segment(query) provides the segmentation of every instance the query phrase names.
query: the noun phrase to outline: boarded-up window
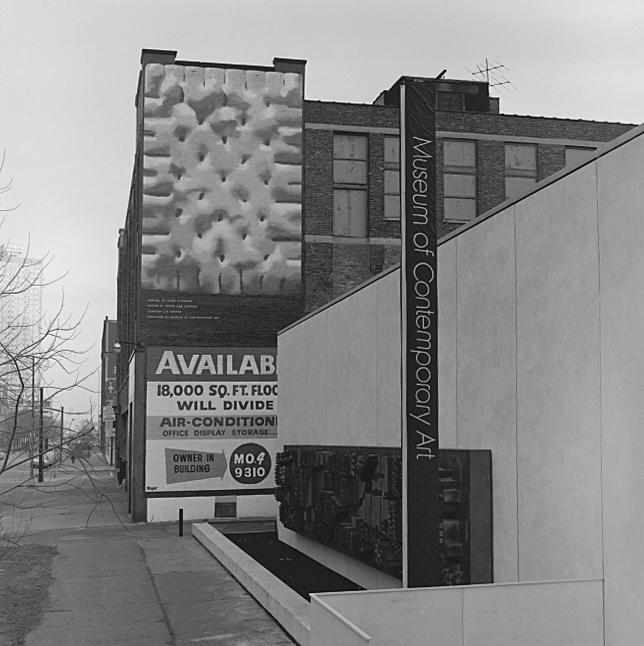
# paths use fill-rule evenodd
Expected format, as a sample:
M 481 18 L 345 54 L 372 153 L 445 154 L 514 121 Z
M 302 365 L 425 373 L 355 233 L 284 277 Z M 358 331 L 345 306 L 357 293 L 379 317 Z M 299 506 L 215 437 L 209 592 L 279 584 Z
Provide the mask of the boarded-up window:
M 444 191 L 446 195 L 458 197 L 472 198 L 476 198 L 476 179 L 474 175 L 450 173 L 444 173 Z
M 384 158 L 385 164 L 400 164 L 400 142 L 399 137 L 393 136 L 384 136 Z
M 505 189 L 506 199 L 516 198 L 526 194 L 534 186 L 536 182 L 535 178 L 523 177 L 505 177 Z
M 367 178 L 366 161 L 344 160 L 335 160 L 333 168 L 334 172 L 333 177 L 334 184 L 335 183 L 366 184 Z
M 362 135 L 344 135 L 336 134 L 334 137 L 334 156 L 333 179 L 334 183 L 366 184 L 367 180 L 367 137 Z
M 448 92 L 439 92 L 437 101 L 438 103 L 438 110 L 445 111 L 453 111 L 462 112 L 464 109 L 464 96 L 462 93 Z
M 367 154 L 367 137 L 363 135 L 358 135 L 336 134 L 334 137 L 334 159 L 357 159 L 366 160 Z
M 367 233 L 366 210 L 366 191 L 362 190 L 346 189 L 336 189 L 334 191 L 334 218 L 333 225 L 334 235 L 354 237 L 366 237 Z
M 451 140 L 444 140 L 443 145 L 444 156 L 443 163 L 445 168 L 454 167 L 461 169 L 466 168 L 476 170 L 476 162 L 475 158 L 476 150 L 475 142 L 471 141 Z
M 384 219 L 400 220 L 400 209 L 400 142 L 399 137 L 384 136 Z
M 460 198 L 444 197 L 444 219 L 448 221 L 468 221 L 476 217 L 476 204 L 475 200 L 464 198 Z
M 537 150 L 536 145 L 530 144 L 505 144 L 505 195 L 506 199 L 519 197 L 527 192 L 537 182 Z
M 333 231 L 334 235 L 356 237 L 367 237 L 367 213 L 366 209 L 367 199 L 367 136 L 363 135 L 335 134 L 333 142 L 333 158 L 334 208 Z
M 581 147 L 565 147 L 565 162 L 566 166 L 575 165 L 590 158 L 596 150 L 595 148 Z
M 476 145 L 474 141 L 458 140 L 443 140 L 443 193 L 444 221 L 464 222 L 476 217 L 477 212 L 476 189 Z

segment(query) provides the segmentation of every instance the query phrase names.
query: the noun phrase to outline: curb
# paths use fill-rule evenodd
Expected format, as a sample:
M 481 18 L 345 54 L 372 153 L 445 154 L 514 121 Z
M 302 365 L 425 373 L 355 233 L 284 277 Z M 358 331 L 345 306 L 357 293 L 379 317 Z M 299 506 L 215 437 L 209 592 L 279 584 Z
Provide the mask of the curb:
M 194 523 L 192 527 L 192 535 L 221 563 L 300 646 L 308 646 L 310 638 L 310 604 L 286 584 L 261 565 L 233 543 L 222 533 L 207 523 Z

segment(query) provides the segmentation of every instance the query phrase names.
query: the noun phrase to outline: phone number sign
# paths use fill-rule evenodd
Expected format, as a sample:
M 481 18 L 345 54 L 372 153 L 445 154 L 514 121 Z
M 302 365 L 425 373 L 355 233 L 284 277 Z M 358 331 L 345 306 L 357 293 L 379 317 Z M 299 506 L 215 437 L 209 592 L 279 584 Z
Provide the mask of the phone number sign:
M 147 388 L 146 443 L 146 493 L 186 492 L 242 493 L 273 488 L 274 479 L 273 468 L 277 447 L 277 373 L 276 348 L 150 348 L 146 364 Z

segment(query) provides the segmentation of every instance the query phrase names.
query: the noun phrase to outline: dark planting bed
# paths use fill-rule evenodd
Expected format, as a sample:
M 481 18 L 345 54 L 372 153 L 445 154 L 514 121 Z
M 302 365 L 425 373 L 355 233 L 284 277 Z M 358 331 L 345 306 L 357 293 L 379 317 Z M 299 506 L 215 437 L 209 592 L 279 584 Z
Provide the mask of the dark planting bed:
M 239 533 L 226 533 L 226 537 L 259 563 L 289 586 L 308 601 L 310 601 L 310 593 L 348 591 L 362 590 L 363 588 L 336 573 L 291 547 L 279 541 L 276 532 Z

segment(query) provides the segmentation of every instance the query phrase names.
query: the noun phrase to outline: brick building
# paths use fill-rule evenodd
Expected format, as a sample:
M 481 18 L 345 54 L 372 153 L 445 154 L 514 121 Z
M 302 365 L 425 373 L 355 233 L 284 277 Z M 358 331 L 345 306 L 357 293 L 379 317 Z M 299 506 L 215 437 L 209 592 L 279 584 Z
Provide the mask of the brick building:
M 120 478 L 127 478 L 130 511 L 135 520 L 175 519 L 178 506 L 190 517 L 212 516 L 219 509 L 230 509 L 230 493 L 245 493 L 258 482 L 273 483 L 269 459 L 253 466 L 252 483 L 243 476 L 233 477 L 232 455 L 238 447 L 262 448 L 257 461 L 276 451 L 277 434 L 275 414 L 236 415 L 228 411 L 274 410 L 276 332 L 302 316 L 302 152 L 304 61 L 275 58 L 272 66 L 235 66 L 175 60 L 176 52 L 143 50 L 135 103 L 137 112 L 136 149 L 126 220 L 118 239 L 117 340 L 121 348 L 117 361 L 116 451 Z M 199 400 L 199 410 L 217 410 L 208 417 L 191 408 L 197 400 L 186 394 L 177 409 L 178 392 L 198 395 L 219 385 L 217 402 Z M 265 504 L 275 504 L 271 488 L 259 494 Z M 260 404 L 241 393 L 261 389 Z M 198 361 L 202 360 L 192 383 L 185 382 Z M 254 454 L 242 454 L 248 465 Z M 186 426 L 168 429 L 175 422 Z
M 305 102 L 305 179 L 304 202 L 305 263 L 305 308 L 308 313 L 400 260 L 399 153 L 399 109 L 395 103 L 395 84 L 391 91 L 382 93 L 372 105 L 309 100 Z M 537 182 L 591 154 L 605 142 L 610 141 L 635 126 L 628 124 L 501 114 L 498 98 L 487 98 L 487 84 L 448 80 L 439 82 L 437 122 L 437 222 L 439 238 L 508 199 L 519 196 Z M 477 91 L 481 101 L 465 103 L 472 91 Z
M 163 494 L 145 483 L 153 464 L 146 449 L 146 431 L 150 423 L 149 357 L 166 348 L 275 348 L 277 331 L 400 261 L 399 150 L 399 113 L 396 84 L 367 105 L 303 99 L 305 60 L 274 59 L 272 67 L 236 66 L 176 60 L 176 51 L 143 50 L 136 99 L 137 121 L 136 150 L 126 220 L 118 238 L 117 338 L 122 348 L 117 360 L 117 434 L 115 448 L 130 494 L 130 510 L 135 519 L 160 519 L 165 511 L 148 501 Z M 633 127 L 625 124 L 500 114 L 498 99 L 490 98 L 486 83 L 439 79 L 437 83 L 437 191 L 439 236 L 446 234 L 578 159 Z M 205 504 L 207 488 L 188 501 L 189 489 L 170 491 L 194 517 L 212 516 L 212 502 Z M 230 505 L 230 496 L 222 496 L 222 503 Z

